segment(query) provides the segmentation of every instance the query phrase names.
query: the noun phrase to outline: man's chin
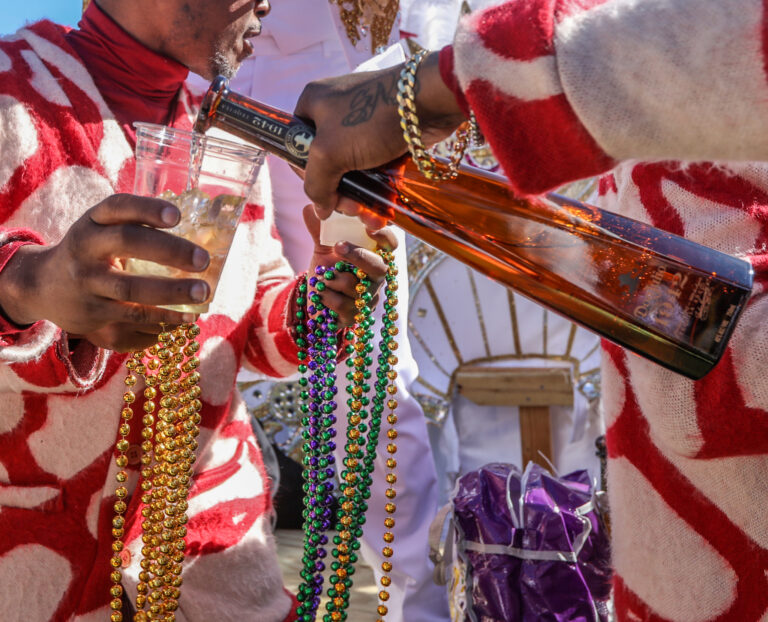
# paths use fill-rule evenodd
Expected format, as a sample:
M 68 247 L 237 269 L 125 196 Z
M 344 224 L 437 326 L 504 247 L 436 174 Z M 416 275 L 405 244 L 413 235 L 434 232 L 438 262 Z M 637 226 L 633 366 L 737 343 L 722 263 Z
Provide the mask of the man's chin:
M 229 78 L 234 77 L 241 63 L 228 57 L 221 53 L 216 53 L 211 59 L 209 64 L 212 75 L 211 79 L 219 75 Z

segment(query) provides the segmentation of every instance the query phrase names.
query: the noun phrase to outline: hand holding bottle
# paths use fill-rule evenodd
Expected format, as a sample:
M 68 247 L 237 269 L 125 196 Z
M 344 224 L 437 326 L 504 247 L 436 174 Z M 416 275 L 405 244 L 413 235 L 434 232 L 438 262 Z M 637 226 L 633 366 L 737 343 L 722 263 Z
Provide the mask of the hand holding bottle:
M 316 132 L 305 170 L 305 192 L 315 202 L 320 218 L 327 218 L 333 210 L 340 208 L 337 189 L 342 176 L 346 172 L 376 167 L 391 161 L 407 152 L 398 114 L 397 85 L 403 65 L 377 71 L 352 74 L 310 83 L 305 88 L 297 103 L 295 115 L 315 124 Z M 446 138 L 466 119 L 458 105 L 453 94 L 444 83 L 440 74 L 437 53 L 430 53 L 422 62 L 417 74 L 416 103 L 424 143 L 430 145 Z
M 133 256 L 192 272 L 202 272 L 209 263 L 208 253 L 197 245 L 162 230 L 177 225 L 180 215 L 177 207 L 163 200 L 122 194 L 111 196 L 90 209 L 73 224 L 58 244 L 50 246 L 27 246 L 20 248 L 0 275 L 0 306 L 11 321 L 21 325 L 48 319 L 74 337 L 84 338 L 98 346 L 117 351 L 142 349 L 155 343 L 161 324 L 175 325 L 196 320 L 196 316 L 158 308 L 154 305 L 179 304 L 203 301 L 208 297 L 209 287 L 205 281 L 196 279 L 170 279 L 162 277 L 132 275 L 122 269 L 119 259 Z
M 697 380 L 709 371 L 719 359 L 751 291 L 752 271 L 750 264 L 631 219 L 553 194 L 542 197 L 516 196 L 505 178 L 467 167 L 440 181 L 426 177 L 412 158 L 403 158 L 373 169 L 348 171 L 341 180 L 340 191 L 378 216 L 539 303 L 652 360 Z M 202 132 L 215 125 L 260 146 L 301 168 L 314 153 L 314 129 L 298 118 L 228 90 L 225 78 L 216 78 L 205 97 L 195 128 Z M 370 166 L 399 152 L 392 138 L 389 151 L 363 132 L 363 152 L 352 135 L 339 148 L 350 155 L 345 166 L 330 168 L 338 172 L 352 166 Z M 430 119 L 449 119 L 451 115 L 435 113 Z M 331 209 L 340 204 L 334 194 L 332 200 Z M 332 127 L 333 115 L 325 111 Z M 440 128 L 434 120 L 428 127 Z

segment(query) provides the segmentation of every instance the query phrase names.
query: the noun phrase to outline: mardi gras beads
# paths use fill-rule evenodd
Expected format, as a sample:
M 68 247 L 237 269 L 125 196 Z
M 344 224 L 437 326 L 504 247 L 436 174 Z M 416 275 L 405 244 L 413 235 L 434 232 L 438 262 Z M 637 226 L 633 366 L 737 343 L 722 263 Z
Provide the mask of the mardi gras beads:
M 394 394 L 395 336 L 397 273 L 391 252 L 379 250 L 388 265 L 384 323 L 373 396 L 369 398 L 375 321 L 371 307 L 370 279 L 361 271 L 339 262 L 332 269 L 318 267 L 315 274 L 301 290 L 301 302 L 308 305 L 299 318 L 305 321 L 298 342 L 301 349 L 299 370 L 310 375 L 301 379 L 302 396 L 305 478 L 305 545 L 297 614 L 302 622 L 315 621 L 322 591 L 328 540 L 324 532 L 328 530 L 332 497 L 333 453 L 337 405 L 335 401 L 335 361 L 337 348 L 335 314 L 321 304 L 321 294 L 325 287 L 324 280 L 333 279 L 337 271 L 353 271 L 358 279 L 355 324 L 345 335 L 348 372 L 347 427 L 342 470 L 340 474 L 340 502 L 334 527 L 331 569 L 324 622 L 346 620 L 356 563 L 365 521 L 383 414 L 389 407 L 388 422 L 394 426 L 396 402 L 386 396 Z M 377 612 L 381 619 L 388 612 L 383 602 L 390 598 L 386 588 L 390 583 L 392 533 L 394 504 L 387 502 L 385 562 Z M 387 460 L 388 497 L 394 493 L 394 458 Z M 396 432 L 392 426 L 388 431 L 388 451 L 394 454 Z
M 386 399 L 388 429 L 386 450 L 387 454 L 385 479 L 388 485 L 385 494 L 387 498 L 385 509 L 387 515 L 384 521 L 385 531 L 383 538 L 385 545 L 381 551 L 386 560 L 381 564 L 382 575 L 380 579 L 381 589 L 378 594 L 379 601 L 377 612 L 380 617 L 376 622 L 382 622 L 388 611 L 386 603 L 390 596 L 388 588 L 391 584 L 391 578 L 394 535 L 392 531 L 395 526 L 394 514 L 396 510 L 395 498 L 397 477 L 395 471 L 397 464 L 394 456 L 397 451 L 396 409 L 398 404 L 396 398 L 397 388 L 396 384 L 397 372 L 394 368 L 398 361 L 394 353 L 398 346 L 396 339 L 399 330 L 395 325 L 398 315 L 396 307 L 398 301 L 396 294 L 398 287 L 396 277 L 398 272 L 391 252 L 381 253 L 388 265 L 386 280 L 386 298 L 384 304 L 384 316 L 382 321 L 379 363 L 377 374 L 377 395 L 382 401 Z
M 347 401 L 348 409 L 344 469 L 341 473 L 341 501 L 335 528 L 332 570 L 328 592 L 329 601 L 326 605 L 327 612 L 323 617 L 323 622 L 335 622 L 345 619 L 353 581 L 352 577 L 360 544 L 370 490 L 373 462 L 366 459 L 366 431 L 370 440 L 372 434 L 378 434 L 378 430 L 367 426 L 370 387 L 367 381 L 371 378 L 372 327 L 375 321 L 370 306 L 372 298 L 369 290 L 371 283 L 366 274 L 360 270 L 354 270 L 358 279 L 356 305 L 355 327 L 352 331 L 352 352 L 346 363 L 351 368 L 346 377 L 351 383 L 347 389 L 350 395 Z
M 171 331 L 164 331 L 159 335 L 157 344 L 142 352 L 134 352 L 126 361 L 127 374 L 125 382 L 128 389 L 124 395 L 116 457 L 118 485 L 114 509 L 111 601 L 111 622 L 122 622 L 122 553 L 128 491 L 126 487 L 130 423 L 134 415 L 133 405 L 136 401 L 134 390 L 140 376 L 144 381 L 143 399 L 141 474 L 139 488 L 141 492 L 142 542 L 139 581 L 137 588 L 135 622 L 154 620 L 174 621 L 180 595 L 182 565 L 186 549 L 187 498 L 191 484 L 191 473 L 197 447 L 201 408 L 197 351 L 200 328 L 193 324 L 185 324 Z
M 336 391 L 334 375 L 337 339 L 335 335 L 335 313 L 322 305 L 317 290 L 308 293 L 307 283 L 300 285 L 299 305 L 305 305 L 308 309 L 298 311 L 297 316 L 301 322 L 297 329 L 299 333 L 297 343 L 301 349 L 299 371 L 303 374 L 310 373 L 309 377 L 304 376 L 298 381 L 302 389 L 300 393 L 303 431 L 305 509 L 303 513 L 305 529 L 302 580 L 297 597 L 301 604 L 297 610 L 301 620 L 314 620 L 322 592 L 326 552 L 323 547 L 329 542 L 326 532 L 331 525 L 334 482 L 334 429 L 336 404 L 334 398 Z M 317 275 L 308 280 L 311 286 L 317 288 L 319 276 L 325 273 L 325 269 L 317 268 Z M 329 271 L 326 278 L 333 278 L 333 272 Z

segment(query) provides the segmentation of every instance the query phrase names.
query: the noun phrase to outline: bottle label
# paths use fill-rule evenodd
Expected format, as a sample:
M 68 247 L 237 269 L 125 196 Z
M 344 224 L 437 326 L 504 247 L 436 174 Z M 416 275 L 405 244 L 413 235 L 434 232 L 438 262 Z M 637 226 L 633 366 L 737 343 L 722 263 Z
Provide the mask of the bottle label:
M 308 127 L 303 124 L 294 124 L 288 128 L 285 137 L 285 145 L 289 152 L 295 157 L 306 161 L 314 135 Z
M 720 349 L 721 342 L 736 313 L 738 306 L 729 302 L 734 292 L 726 285 L 705 275 L 673 269 L 659 262 L 650 262 L 649 269 L 641 275 L 623 274 L 619 276 L 619 283 L 634 305 L 632 312 L 633 317 L 648 328 L 712 354 Z
M 217 116 L 221 119 L 226 119 L 228 123 L 239 127 L 253 137 L 260 139 L 268 144 L 277 146 L 288 153 L 289 159 L 295 163 L 305 164 L 309 153 L 309 148 L 314 137 L 314 133 L 311 127 L 297 120 L 287 124 L 267 114 L 261 113 L 253 109 L 241 106 L 234 102 L 223 99 L 219 104 L 216 111 Z
M 231 102 L 226 100 L 222 100 L 217 107 L 217 114 L 250 130 L 254 131 L 260 135 L 276 139 L 282 142 L 287 132 L 287 126 L 255 111 L 247 109 Z

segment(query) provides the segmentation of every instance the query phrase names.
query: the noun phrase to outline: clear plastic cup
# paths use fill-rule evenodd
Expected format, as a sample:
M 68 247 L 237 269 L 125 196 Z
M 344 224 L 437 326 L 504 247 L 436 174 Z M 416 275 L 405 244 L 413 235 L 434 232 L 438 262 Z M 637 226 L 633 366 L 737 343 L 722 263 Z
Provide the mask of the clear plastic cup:
M 134 194 L 162 198 L 174 203 L 181 210 L 181 219 L 178 225 L 167 231 L 191 241 L 206 249 L 210 255 L 210 264 L 204 273 L 191 273 L 145 260 L 131 259 L 126 260 L 126 270 L 134 273 L 174 278 L 187 277 L 201 278 L 208 282 L 211 291 L 208 301 L 201 304 L 169 305 L 164 308 L 195 313 L 205 313 L 213 297 L 243 209 L 264 159 L 264 152 L 258 148 L 191 132 L 153 124 L 137 123 L 136 165 Z

